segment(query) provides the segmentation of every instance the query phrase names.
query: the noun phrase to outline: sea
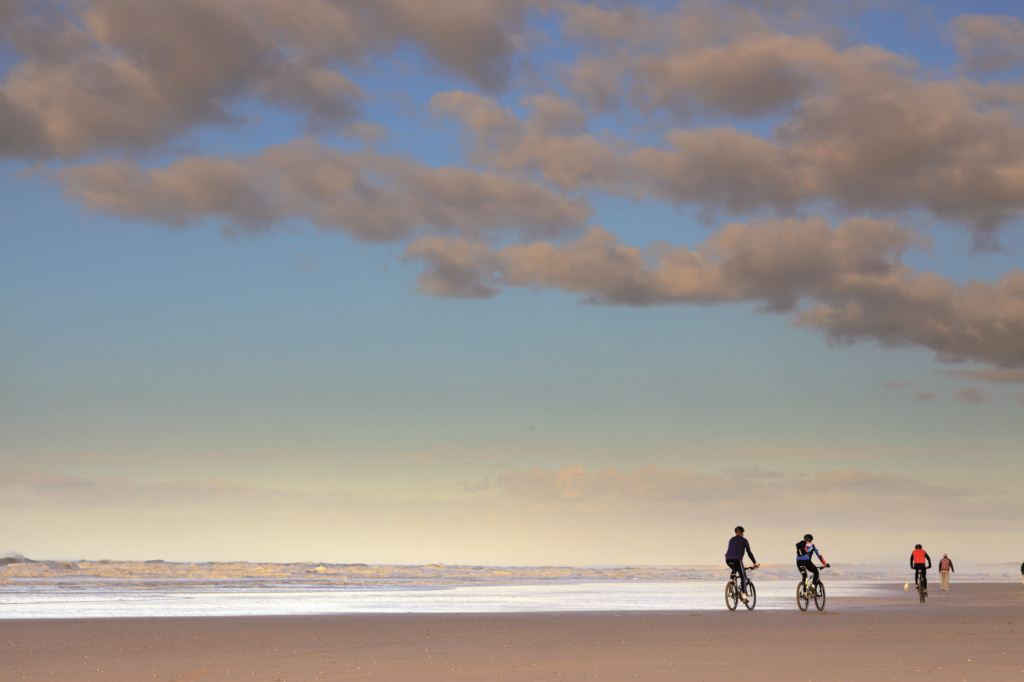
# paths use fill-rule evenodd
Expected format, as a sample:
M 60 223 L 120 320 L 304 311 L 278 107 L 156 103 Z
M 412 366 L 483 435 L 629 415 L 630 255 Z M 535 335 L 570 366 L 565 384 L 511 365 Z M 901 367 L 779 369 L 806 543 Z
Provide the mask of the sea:
M 546 566 L 390 565 L 365 564 L 131 561 L 33 561 L 19 557 L 0 558 L 0 619 L 289 615 L 314 614 L 463 613 L 620 611 L 695 610 L 722 609 L 728 568 L 712 566 L 618 566 L 596 567 Z M 829 597 L 869 597 L 893 592 L 893 585 L 908 580 L 909 569 L 891 566 L 852 566 L 822 571 Z M 758 592 L 757 609 L 792 609 L 798 575 L 792 565 L 767 566 L 751 574 Z M 995 582 L 1011 580 L 1017 568 L 1009 564 L 958 568 L 957 581 Z

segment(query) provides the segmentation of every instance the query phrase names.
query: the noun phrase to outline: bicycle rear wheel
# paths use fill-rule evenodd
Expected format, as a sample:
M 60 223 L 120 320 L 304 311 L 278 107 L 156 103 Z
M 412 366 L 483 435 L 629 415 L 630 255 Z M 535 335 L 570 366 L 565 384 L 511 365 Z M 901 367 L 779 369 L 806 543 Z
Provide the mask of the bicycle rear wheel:
M 756 603 L 756 589 L 753 583 L 748 579 L 746 590 L 746 594 L 748 599 L 745 605 L 748 610 L 754 610 Z
M 727 608 L 731 611 L 735 611 L 739 601 L 739 596 L 735 584 L 730 580 L 725 587 L 725 600 Z
M 797 583 L 796 592 L 796 600 L 799 610 L 806 611 L 809 604 L 809 598 L 805 592 L 804 582 L 802 580 Z
M 816 588 L 814 597 L 816 608 L 820 611 L 824 610 L 826 602 L 826 592 L 823 583 L 819 582 Z

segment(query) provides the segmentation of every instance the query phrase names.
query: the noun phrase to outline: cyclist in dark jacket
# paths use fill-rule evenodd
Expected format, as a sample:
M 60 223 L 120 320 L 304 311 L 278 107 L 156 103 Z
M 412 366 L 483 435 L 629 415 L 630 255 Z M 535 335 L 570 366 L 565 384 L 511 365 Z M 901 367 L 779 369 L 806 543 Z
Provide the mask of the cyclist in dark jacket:
M 741 526 L 736 526 L 734 537 L 730 538 L 725 556 L 725 563 L 735 572 L 739 573 L 741 580 L 741 591 L 745 596 L 747 580 L 746 571 L 743 565 L 743 560 L 744 554 L 748 555 L 753 563 L 753 567 L 760 567 L 751 551 L 749 542 L 744 536 L 745 529 Z

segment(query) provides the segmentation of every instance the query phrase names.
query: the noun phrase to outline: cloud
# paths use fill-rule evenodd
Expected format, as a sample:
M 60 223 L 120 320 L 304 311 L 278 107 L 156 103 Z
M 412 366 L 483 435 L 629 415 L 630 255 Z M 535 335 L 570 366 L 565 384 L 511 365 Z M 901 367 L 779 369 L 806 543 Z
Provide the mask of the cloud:
M 689 47 L 660 54 L 642 53 L 633 58 L 629 68 L 636 79 L 636 92 L 643 104 L 649 108 L 670 110 L 678 119 L 687 119 L 699 114 L 726 114 L 742 118 L 757 117 L 782 111 L 810 96 L 828 92 L 833 82 L 856 78 L 879 78 L 875 74 L 894 70 L 906 64 L 903 59 L 880 49 L 858 46 L 839 51 L 818 37 L 760 33 L 741 37 L 725 45 L 712 45 L 693 49 Z
M 983 404 L 988 402 L 988 397 L 982 390 L 975 388 L 965 388 L 954 391 L 953 395 L 956 400 L 967 404 L 978 405 Z
M 791 211 L 812 195 L 815 178 L 812 172 L 780 145 L 751 134 L 728 128 L 705 128 L 690 130 L 676 130 L 668 135 L 670 149 L 646 148 L 636 150 L 629 159 L 639 191 L 675 203 L 690 203 L 735 214 L 747 213 L 768 206 L 782 212 Z
M 973 281 L 960 285 L 932 273 L 916 273 L 901 263 L 902 253 L 919 238 L 892 222 L 851 218 L 833 229 L 821 220 L 794 219 L 728 225 L 694 249 L 657 244 L 646 251 L 624 244 L 608 232 L 595 227 L 578 240 L 562 244 L 539 242 L 495 248 L 470 240 L 427 237 L 410 244 L 407 255 L 426 263 L 420 287 L 434 295 L 477 296 L 494 294 L 503 286 L 553 288 L 575 293 L 592 302 L 633 305 L 678 303 L 705 304 L 754 301 L 770 311 L 793 313 L 796 324 L 821 330 L 835 343 L 871 340 L 887 346 L 918 346 L 929 348 L 943 361 L 975 360 L 1008 367 L 1024 366 L 1024 272 L 1015 269 L 991 284 Z
M 434 110 L 458 116 L 470 132 L 474 159 L 496 170 L 533 172 L 564 190 L 596 189 L 636 198 L 650 198 L 737 215 L 769 210 L 784 216 L 811 204 L 826 202 L 843 212 L 876 214 L 920 210 L 972 230 L 978 245 L 991 246 L 997 229 L 1024 210 L 1024 86 L 927 77 L 904 58 L 875 48 L 853 47 L 839 51 L 816 37 L 762 35 L 726 45 L 676 54 L 669 59 L 657 52 L 601 60 L 589 55 L 579 66 L 597 77 L 597 84 L 572 84 L 581 99 L 608 99 L 623 86 L 607 79 L 620 77 L 641 90 L 640 109 L 665 110 L 688 123 L 696 116 L 779 117 L 772 135 L 763 135 L 720 124 L 671 129 L 660 146 L 643 146 L 589 131 L 582 115 L 575 115 L 570 126 L 554 129 L 537 106 L 522 120 L 489 98 L 465 92 L 439 93 L 432 102 Z M 768 51 L 783 63 L 774 75 L 765 72 L 772 64 Z M 763 97 L 758 89 L 741 85 L 749 82 L 763 85 Z
M 956 48 L 968 71 L 985 74 L 1002 71 L 1021 66 L 1024 62 L 1024 21 L 1016 17 L 993 15 L 967 15 L 956 16 L 951 22 Z
M 404 238 L 421 229 L 472 234 L 501 231 L 552 236 L 582 227 L 590 214 L 584 202 L 565 198 L 536 183 L 484 172 L 475 172 L 454 167 L 433 168 L 405 158 L 368 152 L 345 153 L 308 140 L 273 147 L 256 156 L 240 158 L 187 156 L 164 168 L 146 169 L 127 162 L 108 162 L 64 169 L 58 173 L 68 192 L 90 208 L 130 218 L 142 218 L 179 227 L 213 217 L 224 219 L 250 230 L 262 230 L 292 220 L 307 220 L 324 229 L 344 231 L 361 240 L 386 241 Z
M 813 532 L 836 556 L 861 557 L 854 561 L 892 561 L 888 550 L 877 551 L 877 528 L 899 528 L 963 539 L 962 546 L 980 552 L 1014 527 L 1024 510 L 1018 490 L 960 483 L 946 485 L 893 472 L 826 469 L 804 473 L 749 471 L 716 473 L 671 466 L 644 466 L 631 469 L 572 467 L 505 471 L 452 489 L 447 496 L 425 496 L 417 491 L 407 498 L 269 488 L 219 480 L 145 481 L 67 476 L 37 472 L 0 472 L 0 505 L 6 512 L 5 538 L 31 556 L 229 560 L 233 559 L 408 563 L 437 561 L 512 565 L 558 562 L 578 564 L 686 564 L 719 562 L 729 530 L 739 521 L 752 533 L 759 558 L 771 562 L 787 558 L 795 513 L 815 509 Z M 423 550 L 423 534 L 430 534 L 431 544 Z M 902 543 L 917 540 L 898 531 Z M 680 536 L 693 540 L 680 546 Z M 96 528 L 114 529 L 99 535 Z
M 1024 369 L 996 368 L 987 368 L 983 369 L 975 369 L 953 370 L 949 372 L 953 376 L 960 378 L 1001 383 L 1024 383 Z
M 451 91 L 436 94 L 431 100 L 431 108 L 438 113 L 452 115 L 460 119 L 470 131 L 475 159 L 502 172 L 522 171 L 539 174 L 541 178 L 563 190 L 573 190 L 585 187 L 618 191 L 628 170 L 621 162 L 620 144 L 611 138 L 601 139 L 586 132 L 586 116 L 574 103 L 552 94 L 535 95 L 527 99 L 532 114 L 523 122 L 503 108 L 492 98 L 464 91 Z
M 1005 509 L 1024 509 L 1021 499 L 1014 491 L 968 486 L 939 485 L 906 475 L 843 469 L 824 470 L 809 474 L 789 474 L 774 472 L 767 476 L 750 476 L 739 472 L 715 474 L 676 468 L 648 466 L 630 470 L 614 469 L 594 470 L 577 466 L 558 469 L 537 468 L 502 473 L 492 480 L 497 493 L 547 508 L 601 510 L 658 509 L 668 504 L 677 512 L 701 519 L 737 518 L 750 510 L 750 500 L 756 500 L 760 523 L 765 527 L 781 520 L 790 521 L 785 510 L 812 508 L 819 510 L 818 525 L 848 524 L 851 513 L 859 524 L 875 517 L 891 519 L 903 509 L 912 514 L 928 509 L 946 518 L 951 509 L 974 518 L 1006 519 Z
M 720 499 L 730 493 L 727 480 L 705 474 L 676 470 L 667 470 L 651 467 L 625 472 L 613 469 L 595 472 L 588 471 L 582 467 L 571 467 L 559 470 L 534 469 L 527 471 L 510 472 L 499 475 L 496 480 L 497 487 L 506 494 L 544 499 L 575 500 L 596 497 L 617 497 L 659 500 L 691 499 L 706 500 Z
M 302 113 L 316 129 L 349 121 L 357 114 L 362 92 L 337 68 L 358 66 L 365 58 L 407 42 L 419 47 L 438 64 L 489 90 L 505 85 L 528 0 L 480 0 L 467 5 L 456 0 L 381 0 L 369 3 L 346 0 L 184 0 L 168 3 L 127 3 L 116 0 L 89 0 L 78 3 L 6 3 L 1 34 L 23 58 L 12 66 L 0 88 L 0 156 L 72 158 L 98 150 L 144 148 L 160 144 L 200 123 L 232 121 L 231 102 L 255 94 L 271 103 Z
M 141 482 L 118 478 L 98 479 L 34 471 L 0 472 L 0 487 L 8 504 L 18 505 L 25 502 L 66 506 L 149 508 L 172 505 L 211 505 L 215 507 L 237 507 L 322 502 L 343 502 L 349 498 L 344 495 L 317 495 L 253 486 L 217 479 L 201 480 Z
M 909 397 L 916 401 L 927 402 L 933 401 L 939 396 L 935 391 L 923 389 L 911 390 Z M 901 392 L 908 389 L 913 389 L 915 382 L 888 382 L 883 386 L 886 390 L 893 391 L 897 391 Z

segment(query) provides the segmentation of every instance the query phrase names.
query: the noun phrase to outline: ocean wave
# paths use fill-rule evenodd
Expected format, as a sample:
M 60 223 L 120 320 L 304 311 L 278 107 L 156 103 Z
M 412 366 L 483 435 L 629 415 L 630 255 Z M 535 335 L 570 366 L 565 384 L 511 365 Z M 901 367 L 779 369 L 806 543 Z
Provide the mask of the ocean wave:
M 728 569 L 717 566 L 610 566 L 604 567 L 451 565 L 447 564 L 403 565 L 343 563 L 176 562 L 159 560 L 139 561 L 34 561 L 21 557 L 0 559 L 0 584 L 23 583 L 65 585 L 74 583 L 103 584 L 142 588 L 158 585 L 174 585 L 181 588 L 227 584 L 237 587 L 299 586 L 304 587 L 445 587 L 479 585 L 504 585 L 561 582 L 659 582 L 722 580 Z M 868 581 L 904 581 L 909 571 L 907 567 L 876 565 L 849 565 L 832 568 L 825 574 L 833 579 Z M 989 564 L 959 567 L 957 577 L 961 580 L 1004 580 L 1018 569 L 1014 565 Z M 789 580 L 797 574 L 793 564 L 763 566 L 757 575 L 766 580 Z

